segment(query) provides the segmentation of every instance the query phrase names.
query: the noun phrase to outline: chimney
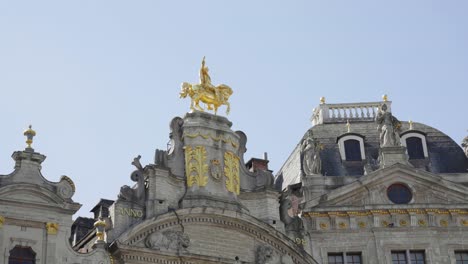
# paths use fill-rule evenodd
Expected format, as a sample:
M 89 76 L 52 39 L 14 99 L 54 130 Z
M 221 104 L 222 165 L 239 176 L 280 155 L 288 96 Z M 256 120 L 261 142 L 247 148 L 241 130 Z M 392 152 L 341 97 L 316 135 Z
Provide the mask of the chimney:
M 251 172 L 255 172 L 259 170 L 266 171 L 268 171 L 268 165 L 269 161 L 268 159 L 268 155 L 265 151 L 263 159 L 255 158 L 251 158 L 246 164 L 247 169 Z

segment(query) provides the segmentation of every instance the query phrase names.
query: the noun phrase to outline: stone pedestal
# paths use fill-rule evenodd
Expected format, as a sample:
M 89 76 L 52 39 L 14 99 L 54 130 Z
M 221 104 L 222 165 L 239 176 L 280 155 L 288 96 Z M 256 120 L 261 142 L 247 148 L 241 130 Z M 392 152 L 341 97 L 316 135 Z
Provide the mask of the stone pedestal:
M 383 168 L 388 167 L 394 164 L 399 163 L 407 165 L 411 165 L 408 161 L 408 157 L 406 153 L 406 147 L 400 146 L 395 146 L 393 147 L 382 147 L 380 150 L 380 167 Z
M 241 210 L 241 206 L 236 196 L 240 193 L 240 166 L 245 166 L 240 161 L 238 154 L 239 144 L 239 136 L 230 128 L 232 124 L 227 118 L 197 111 L 186 114 L 182 127 L 185 157 L 185 175 L 187 183 L 187 191 L 182 202 L 183 208 L 192 207 L 215 207 L 233 210 Z

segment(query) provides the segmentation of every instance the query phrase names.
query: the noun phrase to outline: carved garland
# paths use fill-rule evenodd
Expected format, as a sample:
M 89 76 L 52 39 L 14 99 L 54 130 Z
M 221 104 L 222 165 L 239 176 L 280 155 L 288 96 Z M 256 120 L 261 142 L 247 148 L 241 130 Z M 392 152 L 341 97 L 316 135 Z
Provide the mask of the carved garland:
M 225 143 L 229 143 L 235 148 L 239 147 L 238 146 L 232 139 L 227 137 L 226 138 L 219 136 L 221 137 L 217 137 L 209 134 L 203 134 L 199 132 L 193 134 L 185 133 L 184 132 L 183 137 L 187 137 L 191 138 L 202 137 L 203 139 L 207 139 L 210 138 L 214 141 L 217 142 L 221 141 Z
M 239 157 L 233 153 L 231 152 L 226 151 L 224 155 L 224 172 L 226 179 L 226 187 L 229 192 L 232 192 L 238 194 L 240 193 L 240 179 L 239 172 L 240 174 L 239 163 Z
M 206 148 L 202 146 L 190 147 L 192 146 L 185 146 L 185 160 L 187 183 L 188 187 L 192 187 L 195 184 L 201 187 L 206 186 L 208 182 L 208 178 L 207 174 L 208 172 L 207 155 Z

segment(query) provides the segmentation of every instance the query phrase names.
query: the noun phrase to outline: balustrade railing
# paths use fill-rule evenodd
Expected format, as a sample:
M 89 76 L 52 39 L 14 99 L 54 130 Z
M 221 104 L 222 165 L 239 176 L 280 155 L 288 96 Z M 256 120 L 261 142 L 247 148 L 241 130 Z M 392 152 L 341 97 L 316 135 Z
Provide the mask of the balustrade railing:
M 388 111 L 391 111 L 391 104 L 390 100 L 385 102 L 376 102 L 354 103 L 332 104 L 328 104 L 322 103 L 316 108 L 315 108 L 311 119 L 314 125 L 326 123 L 338 123 L 350 121 L 374 121 L 375 118 L 380 108 L 383 104 L 387 104 Z

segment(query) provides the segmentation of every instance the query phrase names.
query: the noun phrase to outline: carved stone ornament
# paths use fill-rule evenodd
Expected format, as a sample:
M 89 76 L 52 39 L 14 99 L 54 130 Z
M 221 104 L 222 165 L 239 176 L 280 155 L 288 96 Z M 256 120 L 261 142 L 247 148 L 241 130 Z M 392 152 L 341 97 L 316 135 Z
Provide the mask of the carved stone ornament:
M 303 174 L 307 175 L 311 175 L 315 174 L 317 175 L 321 174 L 322 166 L 322 162 L 320 157 L 320 153 L 323 149 L 323 145 L 316 139 L 314 139 L 311 132 L 309 131 L 308 135 L 303 141 L 301 145 L 301 167 Z
M 468 157 L 468 136 L 464 138 L 461 145 L 462 145 L 465 155 Z
M 208 173 L 207 154 L 206 148 L 203 146 L 195 146 L 197 147 L 186 146 L 185 151 L 185 160 L 187 183 L 188 187 L 192 187 L 193 185 L 197 185 L 201 187 L 206 186 L 208 182 L 208 178 L 207 173 Z
M 210 161 L 210 173 L 212 177 L 216 180 L 220 180 L 222 176 L 222 169 L 220 160 L 214 159 Z
M 56 235 L 58 231 L 59 227 L 58 223 L 53 223 L 50 222 L 46 223 L 46 226 L 47 234 L 52 235 Z
M 131 164 L 135 166 L 138 169 L 131 173 L 130 179 L 133 181 L 138 183 L 133 188 L 127 185 L 122 186 L 119 193 L 118 198 L 122 200 L 130 201 L 138 203 L 143 203 L 145 199 L 145 180 L 144 169 L 140 162 L 141 157 L 142 156 L 138 155 Z
M 64 175 L 60 178 L 60 182 L 58 183 L 57 190 L 57 194 L 63 198 L 65 199 L 69 199 L 74 195 L 75 191 L 75 186 L 72 180 L 68 177 Z
M 292 264 L 293 262 L 292 258 L 290 256 L 286 255 L 281 255 L 274 250 L 271 246 L 267 245 L 261 245 L 256 248 L 255 257 L 255 264 Z
M 228 151 L 226 151 L 224 155 L 224 172 L 226 180 L 226 187 L 229 192 L 232 192 L 238 194 L 240 193 L 240 174 L 239 161 L 239 157 L 233 153 Z
M 145 241 L 145 246 L 148 248 L 158 250 L 164 249 L 169 250 L 186 250 L 190 245 L 190 240 L 189 236 L 181 231 L 166 230 L 161 233 L 153 233 L 148 236 Z

